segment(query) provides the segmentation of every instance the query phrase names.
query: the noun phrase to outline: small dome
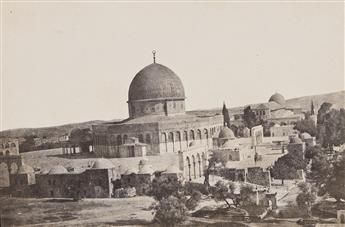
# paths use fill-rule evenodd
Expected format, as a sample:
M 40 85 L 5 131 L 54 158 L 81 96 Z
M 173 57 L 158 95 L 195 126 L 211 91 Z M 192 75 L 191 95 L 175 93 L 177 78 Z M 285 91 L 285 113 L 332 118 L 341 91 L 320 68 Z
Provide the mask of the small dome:
M 294 136 L 290 138 L 290 143 L 303 143 L 301 139 L 296 136 Z
M 17 172 L 17 174 L 29 174 L 34 173 L 34 170 L 31 166 L 24 164 L 20 166 Z
M 137 73 L 130 85 L 128 95 L 128 101 L 155 99 L 161 100 L 162 99 L 185 99 L 184 87 L 180 79 L 172 70 L 165 66 L 157 63 L 154 63 L 147 66 Z
M 281 125 L 277 124 L 276 122 L 273 127 L 281 127 Z
M 49 174 L 63 174 L 68 173 L 67 169 L 64 167 L 60 165 L 58 165 L 53 167 L 52 167 L 48 173 Z
M 285 105 L 285 99 L 281 94 L 277 93 L 274 94 L 270 97 L 269 102 L 275 102 L 283 106 Z
M 301 134 L 301 138 L 304 139 L 311 139 L 312 137 L 309 133 L 305 132 Z
M 136 169 L 132 168 L 133 169 L 129 169 L 124 172 L 123 175 L 137 174 L 138 172 Z
M 94 163 L 92 167 L 92 169 L 108 169 L 115 168 L 114 164 L 109 160 L 108 159 L 100 158 L 102 159 L 97 159 Z
M 143 166 L 139 171 L 138 174 L 153 174 L 154 172 L 154 171 L 151 165 L 147 165 Z
M 224 148 L 233 149 L 237 149 L 239 148 L 239 144 L 236 142 L 235 141 L 237 140 L 230 140 L 232 141 L 227 141 L 220 147 Z
M 218 135 L 218 138 L 221 139 L 234 139 L 235 137 L 233 132 L 230 128 L 226 127 L 223 127 L 220 131 Z
M 165 174 L 164 173 L 166 174 L 173 173 L 181 173 L 181 170 L 175 165 L 171 165 L 161 174 Z

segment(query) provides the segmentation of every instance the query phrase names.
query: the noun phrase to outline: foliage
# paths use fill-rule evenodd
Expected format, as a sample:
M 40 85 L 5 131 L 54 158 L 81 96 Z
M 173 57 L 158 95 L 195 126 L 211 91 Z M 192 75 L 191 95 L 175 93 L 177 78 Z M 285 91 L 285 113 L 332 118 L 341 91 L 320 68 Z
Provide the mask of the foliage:
M 312 158 L 311 171 L 309 175 L 309 176 L 315 183 L 319 188 L 324 187 L 325 184 L 327 180 L 331 175 L 332 173 L 332 169 L 330 161 L 328 159 L 327 155 L 321 151 L 321 152 L 316 153 Z
M 151 195 L 159 202 L 154 206 L 155 214 L 155 220 L 163 225 L 170 226 L 180 223 L 185 220 L 187 214 L 187 210 L 191 210 L 195 208 L 198 204 L 201 198 L 202 194 L 197 190 L 190 184 L 183 186 L 179 181 L 161 177 L 155 178 L 152 182 Z
M 240 194 L 241 200 L 243 204 L 252 204 L 252 201 L 250 200 L 250 196 L 253 192 L 254 190 L 252 185 L 242 185 L 240 189 Z
M 343 144 L 345 143 L 345 111 L 343 108 L 339 110 L 331 109 L 331 103 L 323 103 L 321 107 L 318 112 L 318 126 L 317 130 L 319 139 L 322 146 L 326 148 L 327 147 L 332 150 L 333 146 Z
M 217 156 L 217 157 L 211 154 L 211 156 L 208 161 L 208 166 L 206 170 L 204 171 L 204 175 L 205 179 L 204 180 L 204 184 L 208 187 L 210 186 L 209 181 L 209 176 L 212 170 L 215 169 L 218 163 L 222 163 L 222 164 L 224 167 L 227 161 L 226 156 L 220 156 L 222 157 Z
M 243 117 L 244 123 L 250 130 L 254 125 L 255 127 L 258 123 L 258 120 L 255 113 L 252 110 L 250 106 L 247 106 L 244 110 L 244 115 Z
M 232 200 L 234 205 L 237 206 L 239 202 L 234 193 L 235 189 L 235 187 L 234 183 L 230 182 L 231 183 L 227 183 L 221 180 L 219 180 L 215 185 L 213 189 L 212 187 L 211 193 L 213 197 L 216 201 L 223 201 L 227 204 L 228 208 L 231 208 L 231 204 L 227 201 L 227 199 L 231 199 Z
M 322 104 L 319 110 L 318 109 L 317 120 L 318 124 L 323 124 L 324 118 L 324 117 L 326 114 L 330 109 L 332 105 L 331 103 L 325 102 L 323 103 Z
M 156 212 L 155 213 L 154 220 L 164 226 L 173 226 L 182 222 L 186 220 L 187 214 L 187 209 L 185 205 L 180 199 L 176 197 L 171 195 L 171 196 L 162 199 L 154 208 Z
M 308 215 L 311 216 L 311 212 L 312 204 L 315 202 L 316 198 L 315 192 L 316 192 L 315 188 L 310 184 L 309 183 L 301 182 L 298 186 L 301 192 L 300 192 L 296 198 L 296 200 L 297 204 L 300 209 L 304 209 L 306 210 Z
M 312 119 L 309 118 L 301 120 L 297 122 L 294 128 L 295 129 L 302 133 L 306 132 L 310 134 L 312 136 L 316 136 L 317 132 L 317 127 L 316 129 L 315 123 Z
M 190 210 L 195 209 L 201 199 L 202 196 L 201 192 L 197 191 L 193 191 L 193 192 L 190 197 L 189 200 L 188 198 L 185 204 L 188 210 Z
M 303 160 L 297 156 L 292 155 L 289 153 L 281 157 L 275 162 L 273 167 L 271 171 L 272 176 L 277 179 L 281 179 L 283 185 L 285 179 L 293 179 L 297 177 L 297 170 L 301 169 L 305 170 L 307 165 L 306 161 Z
M 322 148 L 318 145 L 314 146 L 308 146 L 306 149 L 305 154 L 305 158 L 308 159 L 313 159 L 315 157 L 323 154 L 323 152 Z
M 166 178 L 158 177 L 160 178 L 154 178 L 152 182 L 152 186 L 151 193 L 154 198 L 154 199 L 159 201 L 170 196 L 181 197 L 181 194 L 183 194 L 183 187 L 181 183 L 179 181 Z
M 338 203 L 339 203 L 341 199 L 345 199 L 345 156 L 341 156 L 340 158 L 333 163 L 333 170 L 332 174 L 330 178 L 327 178 L 328 180 L 326 184 L 325 189 L 329 194 L 331 196 L 336 199 Z

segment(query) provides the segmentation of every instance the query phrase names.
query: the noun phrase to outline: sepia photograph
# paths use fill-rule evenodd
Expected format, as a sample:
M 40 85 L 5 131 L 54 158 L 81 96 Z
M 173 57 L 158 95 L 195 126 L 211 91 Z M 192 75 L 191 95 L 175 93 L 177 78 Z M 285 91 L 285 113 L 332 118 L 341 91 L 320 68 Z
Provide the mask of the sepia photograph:
M 345 145 L 344 0 L 232 0 L 185 0 L 98 0 L 0 0 L 0 227 L 28 226 L 43 227 L 143 226 L 264 227 L 345 227 Z

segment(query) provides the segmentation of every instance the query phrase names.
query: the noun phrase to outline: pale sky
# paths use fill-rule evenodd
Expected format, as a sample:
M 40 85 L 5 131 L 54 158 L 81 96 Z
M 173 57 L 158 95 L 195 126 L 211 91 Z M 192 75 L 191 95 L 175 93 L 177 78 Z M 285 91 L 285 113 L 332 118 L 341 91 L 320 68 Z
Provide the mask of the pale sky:
M 128 117 L 127 99 L 129 85 L 136 73 L 152 62 L 152 50 L 157 49 L 157 62 L 165 65 L 173 70 L 182 80 L 187 98 L 186 103 L 187 110 L 221 107 L 224 100 L 229 107 L 267 101 L 271 94 L 277 91 L 287 98 L 344 90 L 344 3 L 312 3 L 281 2 L 213 3 L 116 3 L 112 2 L 94 3 L 89 2 L 69 3 L 42 3 L 4 2 L 1 11 L 2 23 L 1 112 L 2 116 L 1 129 L 28 127 L 40 127 L 92 120 L 108 120 Z

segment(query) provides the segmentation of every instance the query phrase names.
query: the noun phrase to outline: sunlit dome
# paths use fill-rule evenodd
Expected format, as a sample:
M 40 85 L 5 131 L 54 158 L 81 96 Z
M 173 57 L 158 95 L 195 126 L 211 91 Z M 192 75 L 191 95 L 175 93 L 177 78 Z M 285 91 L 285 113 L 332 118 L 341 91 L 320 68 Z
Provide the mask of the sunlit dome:
M 284 96 L 278 93 L 276 93 L 274 94 L 270 97 L 269 102 L 274 102 L 279 104 L 283 106 L 285 105 L 285 98 L 283 97 Z
M 172 70 L 165 66 L 157 63 L 154 63 L 147 66 L 137 73 L 130 85 L 128 95 L 128 101 L 149 100 L 180 99 L 185 99 L 185 94 L 183 85 L 180 79 Z
M 108 159 L 100 158 L 102 159 L 97 159 L 94 163 L 92 167 L 94 169 L 108 169 L 115 168 L 114 164 L 109 160 Z
M 60 165 L 58 165 L 53 167 L 52 167 L 48 173 L 49 174 L 63 174 L 68 173 L 67 169 L 64 167 Z

